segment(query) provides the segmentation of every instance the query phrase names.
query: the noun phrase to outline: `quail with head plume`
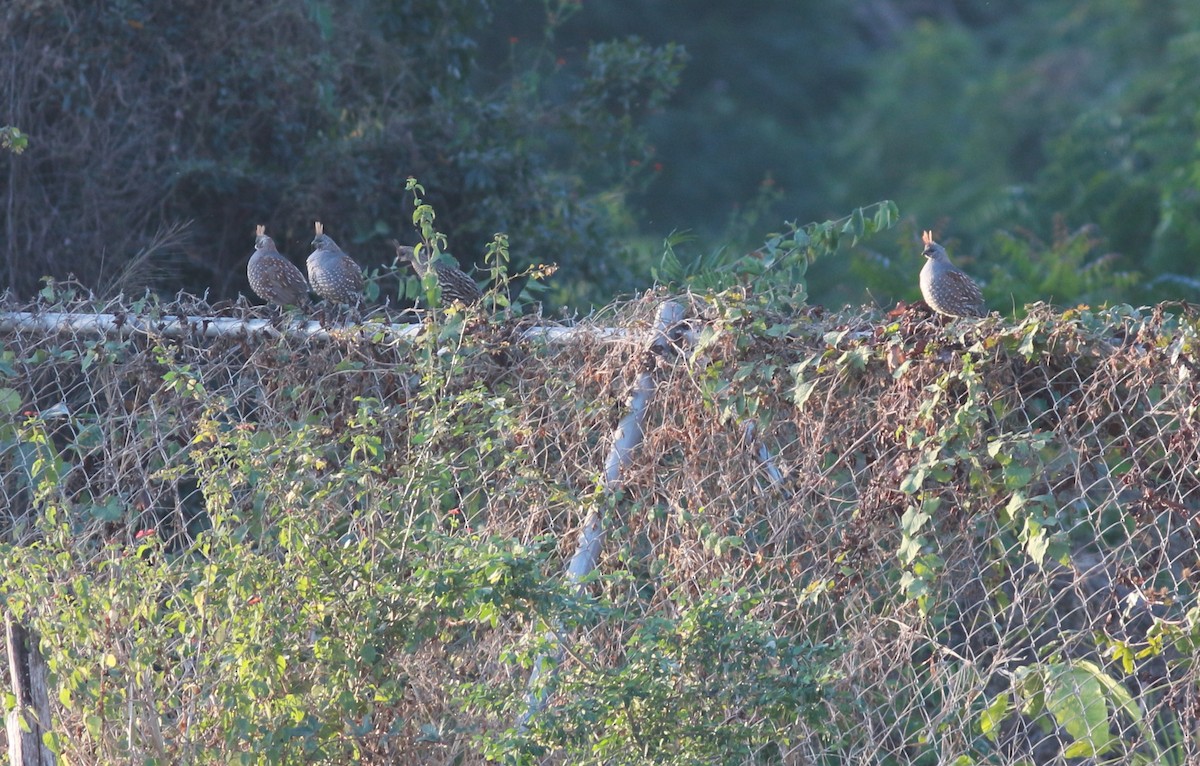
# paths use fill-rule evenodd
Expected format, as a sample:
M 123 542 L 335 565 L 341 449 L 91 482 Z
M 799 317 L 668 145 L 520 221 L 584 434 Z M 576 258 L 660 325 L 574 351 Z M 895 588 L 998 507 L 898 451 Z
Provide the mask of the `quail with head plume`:
M 319 222 L 315 222 L 315 237 L 312 243 L 315 250 L 307 259 L 308 275 L 313 291 L 323 298 L 335 303 L 355 304 L 361 298 L 364 282 L 362 271 L 358 264 L 339 247 L 323 230 L 323 225 Z
M 306 279 L 297 267 L 279 253 L 272 238 L 266 235 L 264 225 L 257 225 L 256 230 L 255 251 L 250 258 L 247 267 L 247 277 L 253 292 L 265 301 L 280 306 L 301 304 L 307 297 L 309 287 Z
M 474 304 L 482 298 L 482 292 L 476 283 L 464 272 L 452 265 L 439 261 L 430 264 L 432 253 L 422 246 L 420 255 L 413 247 L 401 245 L 397 240 L 390 240 L 399 258 L 410 263 L 418 275 L 423 279 L 432 266 L 436 276 L 444 304 L 459 301 L 466 305 Z
M 974 281 L 950 262 L 944 248 L 935 242 L 930 231 L 924 231 L 923 235 L 925 263 L 920 274 L 920 288 L 926 303 L 937 313 L 951 317 L 982 317 L 986 315 L 986 306 L 980 289 Z

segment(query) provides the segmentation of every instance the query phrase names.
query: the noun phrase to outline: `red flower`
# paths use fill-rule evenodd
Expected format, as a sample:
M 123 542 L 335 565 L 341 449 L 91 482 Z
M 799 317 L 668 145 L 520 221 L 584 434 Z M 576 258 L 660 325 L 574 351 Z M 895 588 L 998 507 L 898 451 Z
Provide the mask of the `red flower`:
M 139 540 L 156 535 L 156 529 L 150 528 L 138 531 L 135 536 L 135 540 Z

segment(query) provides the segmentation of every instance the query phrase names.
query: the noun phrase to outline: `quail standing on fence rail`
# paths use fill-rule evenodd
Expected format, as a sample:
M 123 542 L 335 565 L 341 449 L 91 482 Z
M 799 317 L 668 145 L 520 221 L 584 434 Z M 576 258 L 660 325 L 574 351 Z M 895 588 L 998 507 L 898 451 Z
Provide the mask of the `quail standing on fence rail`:
M 974 281 L 950 262 L 944 248 L 935 242 L 930 231 L 924 231 L 923 235 L 925 263 L 920 274 L 920 288 L 926 303 L 937 313 L 951 317 L 982 317 L 986 315 L 986 306 L 980 289 Z
M 339 247 L 323 230 L 323 225 L 319 222 L 315 222 L 315 237 L 312 243 L 315 250 L 307 259 L 308 275 L 313 291 L 323 298 L 335 303 L 354 304 L 361 298 L 364 282 L 362 271 L 358 264 Z
M 266 235 L 264 225 L 257 225 L 256 230 L 255 251 L 250 258 L 247 267 L 247 275 L 250 286 L 254 293 L 267 302 L 280 306 L 301 304 L 307 297 L 309 286 L 307 281 L 298 268 L 279 253 L 272 238 Z
M 482 292 L 476 283 L 464 272 L 452 265 L 439 261 L 432 264 L 442 295 L 443 303 L 458 301 L 469 306 L 482 298 Z M 397 240 L 390 240 L 399 258 L 410 263 L 422 280 L 429 271 L 432 253 L 422 246 L 420 256 L 413 247 L 401 245 Z

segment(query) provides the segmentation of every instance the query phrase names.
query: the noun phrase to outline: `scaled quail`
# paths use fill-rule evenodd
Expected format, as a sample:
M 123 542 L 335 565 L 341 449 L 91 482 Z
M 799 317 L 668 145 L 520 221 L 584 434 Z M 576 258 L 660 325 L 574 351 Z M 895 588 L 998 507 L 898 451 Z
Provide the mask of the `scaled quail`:
M 466 274 L 457 267 L 437 260 L 432 266 L 436 274 L 438 284 L 441 290 L 443 304 L 458 301 L 466 305 L 470 305 L 480 300 L 483 294 L 477 284 Z M 414 248 L 402 245 L 397 240 L 390 240 L 399 258 L 410 263 L 418 275 L 423 279 L 430 269 L 431 251 L 422 246 L 420 257 Z
M 308 283 L 299 269 L 279 253 L 272 238 L 266 235 L 264 225 L 257 225 L 256 230 L 255 251 L 250 258 L 247 267 L 247 275 L 250 286 L 254 293 L 267 302 L 280 306 L 301 304 L 307 297 L 309 288 Z
M 311 244 L 316 248 L 306 261 L 309 278 L 313 291 L 323 298 L 335 303 L 356 304 L 361 297 L 364 282 L 362 270 L 354 260 L 341 250 L 339 246 L 323 232 L 323 225 L 319 222 L 315 222 L 315 237 Z
M 920 287 L 926 303 L 937 313 L 951 317 L 982 317 L 986 315 L 986 306 L 980 289 L 973 280 L 950 262 L 944 248 L 935 242 L 930 231 L 924 231 L 923 236 L 924 247 L 923 254 L 927 259 L 920 274 Z

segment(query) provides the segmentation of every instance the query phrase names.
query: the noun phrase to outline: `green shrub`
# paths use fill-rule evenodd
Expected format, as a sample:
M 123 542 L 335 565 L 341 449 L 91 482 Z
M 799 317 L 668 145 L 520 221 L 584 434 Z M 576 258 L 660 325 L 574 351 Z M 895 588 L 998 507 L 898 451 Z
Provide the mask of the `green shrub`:
M 542 40 L 515 41 L 509 59 L 481 61 L 481 49 L 494 42 L 493 7 L 487 0 L 355 0 L 346 4 L 289 0 L 188 5 L 187 10 L 136 0 L 111 6 L 81 2 L 9 4 L 0 17 L 15 46 L 4 54 L 13 65 L 0 85 L 12 119 L 35 140 L 20 158 L 0 158 L 12 186 L 0 277 L 20 294 L 30 294 L 41 275 L 74 276 L 100 293 L 151 286 L 170 296 L 182 287 L 223 296 L 246 290 L 243 273 L 254 225 L 265 222 L 283 252 L 297 261 L 307 253 L 314 219 L 322 221 L 348 252 L 369 268 L 392 261 L 388 238 L 404 232 L 411 209 L 403 192 L 406 177 L 422 177 L 444 217 L 454 252 L 465 265 L 474 264 L 497 230 L 510 235 L 515 264 L 561 263 L 553 297 L 559 302 L 588 302 L 642 281 L 646 270 L 612 255 L 626 251 L 626 196 L 650 171 L 631 168 L 648 154 L 641 118 L 673 91 L 684 56 L 676 45 L 649 46 L 632 39 L 594 44 L 584 56 L 560 65 L 555 49 Z M 577 5 L 568 1 L 542 23 L 546 41 Z M 151 248 L 157 232 L 191 221 L 185 235 Z

